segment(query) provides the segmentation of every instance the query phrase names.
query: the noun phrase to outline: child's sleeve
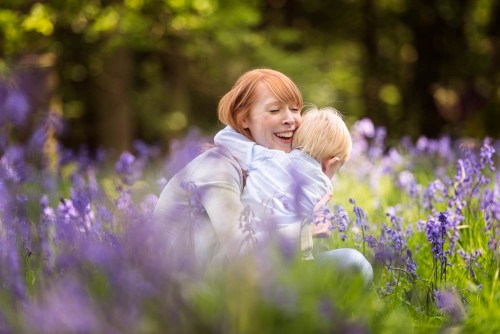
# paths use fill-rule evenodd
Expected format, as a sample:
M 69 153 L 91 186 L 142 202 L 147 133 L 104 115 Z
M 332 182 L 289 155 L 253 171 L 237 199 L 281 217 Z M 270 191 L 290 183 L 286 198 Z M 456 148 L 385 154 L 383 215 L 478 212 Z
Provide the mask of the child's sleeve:
M 227 126 L 218 132 L 214 137 L 214 142 L 216 146 L 221 146 L 227 149 L 235 157 L 245 170 L 247 170 L 252 162 L 263 155 L 269 156 L 274 151 L 263 146 L 257 144 L 240 133 L 236 131 L 230 126 Z

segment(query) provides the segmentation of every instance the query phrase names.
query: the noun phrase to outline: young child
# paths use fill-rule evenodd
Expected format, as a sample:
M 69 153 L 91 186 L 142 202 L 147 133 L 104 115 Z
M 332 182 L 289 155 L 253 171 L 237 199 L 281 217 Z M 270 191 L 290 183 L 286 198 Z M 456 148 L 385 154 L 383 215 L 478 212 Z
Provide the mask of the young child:
M 248 139 L 228 126 L 215 135 L 214 141 L 217 146 L 223 146 L 238 159 L 243 169 L 247 171 L 246 183 L 241 198 L 243 204 L 247 206 L 254 215 L 257 230 L 274 230 L 279 237 L 301 246 L 304 259 L 312 259 L 312 239 L 311 224 L 318 216 L 318 203 L 328 194 L 332 192 L 331 179 L 341 166 L 350 158 L 352 143 L 348 129 L 339 112 L 333 108 L 312 108 L 304 113 L 302 123 L 293 136 L 292 151 L 288 153 L 263 147 Z

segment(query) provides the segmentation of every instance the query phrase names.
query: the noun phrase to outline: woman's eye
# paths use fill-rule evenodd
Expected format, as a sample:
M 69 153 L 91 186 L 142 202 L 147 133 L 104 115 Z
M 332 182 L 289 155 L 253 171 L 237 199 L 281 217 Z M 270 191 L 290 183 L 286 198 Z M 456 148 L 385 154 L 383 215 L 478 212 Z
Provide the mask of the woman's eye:
M 271 109 L 270 111 L 271 113 L 275 113 L 279 112 L 279 109 Z

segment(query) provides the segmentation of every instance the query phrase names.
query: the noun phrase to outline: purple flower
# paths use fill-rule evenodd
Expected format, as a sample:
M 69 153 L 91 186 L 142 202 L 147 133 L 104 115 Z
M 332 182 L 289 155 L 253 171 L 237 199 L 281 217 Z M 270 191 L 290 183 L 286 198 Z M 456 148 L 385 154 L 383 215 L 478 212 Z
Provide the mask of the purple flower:
M 384 231 L 383 229 L 384 234 L 388 236 L 388 240 L 390 240 L 393 246 L 394 252 L 397 254 L 401 253 L 406 244 L 406 242 L 404 238 L 401 233 L 388 227 L 388 226 L 384 225 L 383 227 Z
M 149 159 L 154 158 L 159 156 L 161 152 L 159 147 L 157 146 L 151 146 L 140 140 L 134 140 L 133 145 L 134 148 L 138 155 L 141 159 Z
M 444 184 L 438 179 L 436 179 L 428 185 L 423 197 L 423 207 L 428 210 L 430 210 L 434 208 L 433 203 L 437 202 L 438 203 L 443 202 L 444 199 L 443 196 L 446 192 L 446 189 Z
M 447 238 L 448 216 L 446 212 L 439 212 L 437 219 L 433 217 L 426 222 L 425 232 L 427 237 L 427 241 L 431 243 L 434 262 L 435 283 L 437 283 L 438 275 L 438 265 L 440 269 L 440 278 L 446 280 L 447 266 L 452 266 L 448 262 L 448 256 L 450 253 L 449 249 L 445 251 L 444 246 Z M 439 266 L 437 261 L 439 260 Z
M 486 232 L 489 236 L 488 245 L 489 249 L 493 251 L 497 251 L 500 247 L 500 194 L 499 187 L 498 185 L 494 190 L 486 189 L 483 194 L 480 205 L 480 208 L 483 213 L 486 226 Z
M 135 158 L 131 153 L 127 152 L 123 152 L 120 156 L 119 160 L 115 163 L 115 169 L 117 173 L 120 177 L 123 183 L 129 186 L 134 184 L 141 176 L 142 172 L 142 166 L 144 162 Z
M 6 114 L 9 119 L 14 125 L 18 127 L 26 125 L 26 121 L 30 110 L 29 102 L 25 94 L 21 90 L 15 89 L 11 89 L 8 93 L 7 97 L 3 104 L 0 108 Z
M 0 235 L 0 277 L 3 287 L 7 288 L 7 291 L 11 291 L 16 298 L 22 300 L 25 298 L 26 293 L 26 289 L 24 281 L 22 277 L 21 259 L 22 255 L 20 254 L 15 231 L 10 230 L 4 235 Z
M 434 293 L 436 301 L 436 306 L 447 315 L 448 315 L 453 323 L 458 323 L 463 321 L 465 317 L 465 310 L 460 298 L 455 291 L 447 289 L 449 290 L 439 291 L 437 289 Z
M 356 121 L 353 126 L 353 132 L 358 133 L 368 138 L 373 138 L 375 135 L 375 127 L 372 121 L 368 118 L 363 118 L 363 119 Z
M 353 206 L 353 211 L 355 215 L 355 224 L 360 227 L 361 227 L 363 231 L 367 229 L 366 214 L 364 210 L 358 206 L 356 204 L 355 200 L 352 198 L 350 198 L 349 201 Z
M 417 264 L 415 262 L 412 257 L 412 252 L 408 249 L 406 249 L 406 255 L 407 255 L 404 259 L 404 260 L 406 264 L 406 270 L 410 273 L 414 275 L 416 275 Z
M 21 147 L 17 146 L 10 146 L 0 159 L 0 179 L 11 182 L 15 183 L 19 183 L 25 180 L 28 173 L 28 169 L 26 163 L 24 159 L 24 151 Z
M 36 303 L 27 306 L 25 314 L 25 324 L 33 331 L 40 333 L 95 333 L 105 331 L 105 329 L 100 327 L 98 309 L 92 301 L 85 288 L 75 281 L 68 279 L 58 281 L 43 292 L 42 298 Z
M 164 163 L 164 177 L 170 178 L 174 175 L 196 157 L 203 152 L 202 143 L 208 142 L 207 138 L 202 137 L 199 130 L 193 129 L 189 131 L 187 136 L 181 140 L 171 140 L 169 150 L 170 154 Z
M 404 172 L 399 173 L 398 177 L 396 181 L 396 185 L 404 191 L 408 193 L 409 194 L 411 198 L 415 198 L 419 193 L 421 189 L 421 186 L 417 183 L 415 178 L 413 174 L 409 171 L 402 171 Z
M 336 214 L 333 219 L 333 223 L 334 223 L 333 227 L 338 229 L 340 237 L 342 241 L 345 241 L 346 237 L 347 237 L 345 233 L 347 230 L 350 223 L 350 220 L 348 215 L 344 208 L 342 206 L 338 206 L 336 212 Z
M 491 138 L 487 138 L 485 139 L 484 140 L 483 145 L 480 150 L 480 160 L 479 169 L 483 169 L 487 166 L 489 167 L 491 171 L 495 171 L 493 156 L 495 152 L 495 150 L 493 146 L 491 146 Z

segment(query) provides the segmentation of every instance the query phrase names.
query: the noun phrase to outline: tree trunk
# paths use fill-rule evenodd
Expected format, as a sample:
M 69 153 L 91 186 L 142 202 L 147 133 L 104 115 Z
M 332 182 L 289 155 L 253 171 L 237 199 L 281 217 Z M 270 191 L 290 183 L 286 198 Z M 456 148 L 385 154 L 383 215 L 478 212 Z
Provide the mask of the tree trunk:
M 110 54 L 104 57 L 103 62 L 103 68 L 102 72 L 96 79 L 95 89 L 97 108 L 97 123 L 98 140 L 99 146 L 108 149 L 113 149 L 119 152 L 130 149 L 134 134 L 133 122 L 134 118 L 131 103 L 133 65 L 132 52 L 128 49 L 123 47 L 115 50 Z
M 365 55 L 363 65 L 363 85 L 362 92 L 366 116 L 371 119 L 377 124 L 386 124 L 386 119 L 384 107 L 379 98 L 379 90 L 381 85 L 378 61 L 379 54 L 378 51 L 376 30 L 377 32 L 376 8 L 373 0 L 363 0 L 363 26 L 361 39 L 365 48 Z

